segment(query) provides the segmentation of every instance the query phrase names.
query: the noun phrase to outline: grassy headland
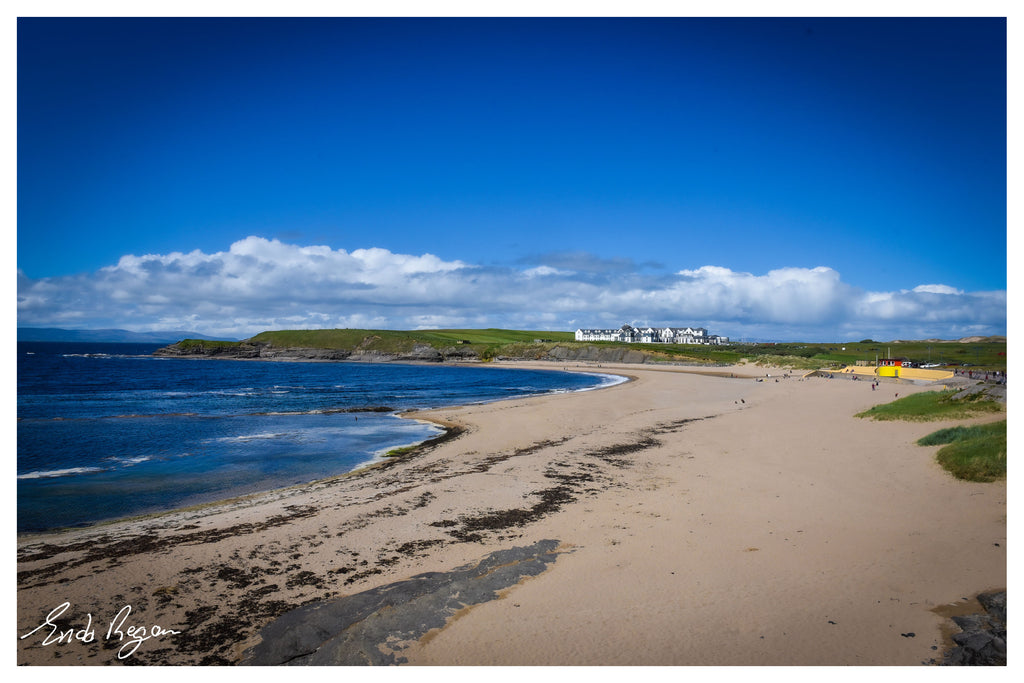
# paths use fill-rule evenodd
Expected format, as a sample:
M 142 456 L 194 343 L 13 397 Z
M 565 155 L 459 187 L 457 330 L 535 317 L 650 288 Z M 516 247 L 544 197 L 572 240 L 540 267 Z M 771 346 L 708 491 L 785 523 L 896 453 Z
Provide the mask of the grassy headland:
M 225 349 L 231 349 L 239 346 L 241 342 L 215 340 L 185 339 L 176 344 L 184 351 L 191 351 L 203 349 L 212 349 L 216 348 Z
M 480 358 L 485 359 L 504 354 L 500 353 L 505 348 L 514 345 L 542 346 L 554 342 L 572 342 L 574 337 L 572 332 L 544 332 L 495 329 L 461 330 L 420 330 L 416 331 L 341 329 L 326 329 L 322 330 L 288 330 L 263 332 L 251 338 L 251 342 L 268 342 L 275 346 L 377 351 L 388 353 L 401 353 L 410 351 L 418 344 L 426 344 L 438 349 L 456 346 L 464 346 L 475 351 Z
M 873 361 L 887 356 L 908 358 L 918 363 L 930 362 L 961 367 L 967 364 L 977 371 L 1006 370 L 1006 338 L 988 338 L 975 342 L 941 341 L 917 341 L 879 342 L 864 340 L 858 342 L 757 344 L 740 343 L 718 346 L 675 344 L 651 344 L 607 342 L 575 342 L 573 332 L 493 329 L 394 330 L 339 329 L 266 331 L 242 342 L 213 342 L 202 340 L 185 340 L 176 345 L 183 351 L 230 347 L 248 344 L 268 344 L 280 348 L 305 348 L 404 354 L 423 344 L 438 350 L 458 348 L 485 362 L 500 357 L 530 359 L 552 358 L 551 350 L 558 347 L 574 352 L 588 347 L 596 350 L 615 349 L 643 354 L 647 362 L 660 362 L 713 365 L 731 365 L 744 361 L 756 364 L 808 370 L 852 365 L 859 361 Z

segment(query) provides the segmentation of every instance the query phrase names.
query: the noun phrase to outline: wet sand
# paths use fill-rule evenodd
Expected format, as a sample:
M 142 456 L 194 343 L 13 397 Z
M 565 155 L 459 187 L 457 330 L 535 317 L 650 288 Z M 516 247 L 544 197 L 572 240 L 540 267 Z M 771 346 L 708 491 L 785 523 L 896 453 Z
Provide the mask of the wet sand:
M 348 476 L 205 507 L 63 533 L 21 538 L 18 543 L 18 635 L 27 634 L 65 601 L 71 605 L 55 621 L 59 632 L 72 630 L 71 642 L 41 644 L 49 626 L 18 642 L 19 664 L 235 664 L 263 646 L 260 632 L 293 609 L 362 599 L 424 574 L 441 581 L 504 551 L 554 542 L 556 560 L 456 611 L 441 626 L 384 634 L 373 647 L 390 661 L 418 665 L 915 665 L 941 655 L 945 607 L 1006 584 L 1006 485 L 957 482 L 934 464 L 934 448 L 917 447 L 914 440 L 948 423 L 884 423 L 854 418 L 860 410 L 927 387 L 823 379 L 779 378 L 781 371 L 739 366 L 705 374 L 678 368 L 607 366 L 569 369 L 620 373 L 635 381 L 600 390 L 422 412 L 409 416 L 453 427 L 451 436 L 413 454 Z M 130 624 L 160 628 L 127 656 Z M 126 605 L 132 608 L 120 629 L 109 624 Z M 516 364 L 561 369 L 562 364 Z

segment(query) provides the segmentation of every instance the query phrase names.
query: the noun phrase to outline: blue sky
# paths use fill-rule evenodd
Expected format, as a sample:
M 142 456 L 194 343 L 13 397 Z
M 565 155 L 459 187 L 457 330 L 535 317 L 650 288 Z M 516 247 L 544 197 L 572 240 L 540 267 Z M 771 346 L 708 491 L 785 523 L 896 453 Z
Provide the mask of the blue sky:
M 922 338 L 1006 333 L 1007 247 L 1006 20 L 999 19 L 85 19 L 18 20 L 18 323 L 22 326 L 190 330 L 239 338 L 267 329 L 319 327 L 496 327 L 566 329 L 634 323 L 696 325 L 736 338 L 820 340 Z

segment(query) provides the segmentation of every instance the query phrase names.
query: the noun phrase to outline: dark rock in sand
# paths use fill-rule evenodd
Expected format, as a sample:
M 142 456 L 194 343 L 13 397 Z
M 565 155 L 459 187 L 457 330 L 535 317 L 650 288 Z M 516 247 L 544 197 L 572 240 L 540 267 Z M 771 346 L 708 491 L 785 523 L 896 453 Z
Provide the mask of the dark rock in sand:
M 987 612 L 979 614 L 952 617 L 953 621 L 962 629 L 961 633 L 953 635 L 952 639 L 956 646 L 945 655 L 941 665 L 962 666 L 1006 666 L 1006 591 L 984 593 L 977 596 L 978 601 Z
M 468 565 L 449 572 L 431 572 L 342 598 L 309 604 L 282 615 L 260 631 L 261 642 L 243 654 L 242 665 L 385 665 L 402 663 L 404 659 L 395 655 L 404 643 L 417 640 L 432 629 L 442 628 L 455 613 L 468 606 L 496 599 L 499 591 L 511 587 L 526 577 L 541 574 L 557 557 L 558 540 L 542 540 L 531 546 L 512 548 L 491 553 L 475 565 Z
M 1006 621 L 1006 591 L 1000 591 L 1002 592 L 984 593 L 978 595 L 977 599 L 991 617 L 1004 625 Z

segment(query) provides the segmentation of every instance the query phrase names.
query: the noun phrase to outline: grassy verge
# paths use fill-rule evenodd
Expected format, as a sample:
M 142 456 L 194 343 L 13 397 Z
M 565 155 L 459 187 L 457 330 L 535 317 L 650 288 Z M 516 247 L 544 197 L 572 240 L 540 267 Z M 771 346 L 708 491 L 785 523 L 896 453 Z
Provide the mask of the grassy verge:
M 1006 477 L 1007 436 L 1006 432 L 1007 422 L 1004 420 L 996 423 L 972 426 L 961 426 L 940 430 L 921 438 L 917 443 L 922 446 L 945 445 L 937 452 L 936 457 L 940 465 L 954 476 L 960 479 L 978 482 L 989 482 Z
M 988 482 L 1006 477 L 1006 419 L 998 422 L 983 425 L 959 426 L 939 430 L 919 439 L 917 443 L 923 446 L 943 445 L 936 455 L 938 463 L 954 476 L 967 481 Z M 898 420 L 925 421 L 968 418 L 980 415 L 1004 412 L 1003 404 L 984 398 L 982 394 L 973 394 L 960 399 L 953 399 L 954 391 L 934 391 L 914 394 L 892 402 L 874 407 L 856 415 L 881 420 Z
M 950 419 L 962 419 L 976 416 L 980 414 L 1001 412 L 1004 408 L 999 402 L 985 398 L 979 393 L 960 399 L 954 399 L 955 391 L 935 391 L 913 394 L 889 403 L 875 406 L 866 411 L 856 414 L 857 417 L 888 420 L 931 421 Z

